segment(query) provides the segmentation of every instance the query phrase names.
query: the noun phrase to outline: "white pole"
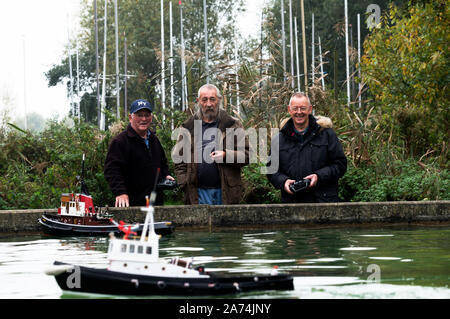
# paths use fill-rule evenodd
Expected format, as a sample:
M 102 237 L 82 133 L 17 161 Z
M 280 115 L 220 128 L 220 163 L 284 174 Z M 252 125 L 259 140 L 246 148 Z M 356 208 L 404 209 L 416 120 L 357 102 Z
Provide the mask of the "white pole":
M 209 66 L 208 47 L 208 37 L 207 18 L 207 13 L 206 0 L 203 0 L 203 4 L 204 22 L 204 26 L 205 46 L 205 69 L 207 82 L 209 85 Z
M 289 16 L 290 40 L 290 47 L 291 65 L 291 74 L 292 78 L 291 85 L 293 89 L 294 87 L 294 58 L 293 45 L 294 47 L 293 40 L 292 19 L 292 2 L 293 1 L 289 0 Z
M 73 81 L 72 62 L 71 51 L 70 32 L 70 16 L 68 12 L 67 16 L 68 26 L 67 30 L 68 34 L 68 47 L 69 67 L 70 87 L 69 91 L 70 93 L 70 108 L 72 112 L 72 115 L 75 116 L 75 112 L 73 100 Z
M 182 83 L 182 111 L 185 111 L 188 107 L 188 102 L 187 95 L 188 97 L 187 86 L 186 76 L 185 61 L 185 49 L 183 31 L 183 15 L 182 4 L 181 0 L 179 0 L 180 10 L 180 35 L 181 41 L 180 39 L 181 45 L 181 61 Z
M 106 99 L 106 61 L 107 39 L 107 0 L 105 0 L 104 9 L 104 42 L 103 63 L 103 70 L 102 89 L 101 108 L 100 129 L 101 130 L 105 130 L 105 121 Z
M 98 25 L 97 4 L 97 0 L 94 0 L 94 14 L 95 40 L 96 62 L 96 94 L 97 110 L 97 114 L 98 118 L 97 121 L 100 128 L 101 109 L 100 102 L 100 95 L 99 74 L 99 61 L 98 40 Z
M 127 112 L 128 114 L 127 105 L 128 96 L 127 89 L 128 72 L 127 67 L 127 39 L 124 35 L 124 75 L 125 73 L 124 80 L 124 117 L 127 118 Z
M 237 112 L 239 116 L 240 114 L 240 108 L 239 83 L 239 73 L 238 75 L 239 69 L 239 63 L 238 46 L 237 39 L 235 39 L 235 50 L 236 76 L 236 98 Z
M 80 88 L 79 65 L 79 43 L 78 38 L 77 36 L 76 45 L 76 59 L 77 77 L 77 116 L 79 120 L 81 119 L 80 108 Z
M 170 93 L 171 99 L 170 106 L 170 110 L 171 114 L 173 112 L 174 104 L 174 87 L 173 66 L 173 37 L 172 18 L 173 20 L 172 13 L 172 1 L 170 1 L 169 4 L 169 20 L 170 24 L 169 26 L 170 46 L 170 53 L 169 51 L 170 57 L 170 61 L 169 59 L 170 65 Z M 172 130 L 174 129 L 174 125 L 173 118 L 172 116 L 171 122 L 171 126 Z
M 350 104 L 350 88 L 349 69 L 349 63 L 348 44 L 348 15 L 347 0 L 344 0 L 345 12 L 345 47 L 346 65 L 346 69 L 347 89 L 347 105 L 349 108 Z
M 320 59 L 321 73 L 321 77 L 322 87 L 325 92 L 324 76 L 323 65 L 323 59 L 322 54 L 321 43 L 320 36 L 318 37 L 319 43 L 319 49 Z
M 357 23 L 358 41 L 358 76 L 360 80 L 361 78 L 361 70 L 360 65 L 361 61 L 361 57 L 360 38 L 360 14 L 357 14 Z M 361 90 L 362 86 L 360 82 L 358 85 L 359 89 L 358 98 L 359 108 L 361 108 L 361 102 L 362 104 L 361 97 Z
M 315 65 L 314 58 L 315 60 L 315 55 L 314 38 L 315 40 L 314 33 L 314 13 L 312 13 L 312 38 L 311 42 L 312 56 L 312 74 L 311 72 L 312 85 L 314 85 L 315 77 Z
M 24 129 L 26 130 L 28 129 L 27 118 L 27 90 L 26 71 L 26 52 L 25 47 L 26 43 L 25 39 L 25 35 L 23 35 L 23 64 L 24 90 Z
M 162 110 L 166 109 L 165 108 L 165 67 L 164 40 L 164 25 L 163 4 L 163 0 L 161 0 L 161 100 Z M 165 119 L 165 115 L 163 115 L 163 119 Z
M 259 76 L 260 80 L 259 87 L 260 88 L 259 93 L 259 107 L 261 110 L 262 104 L 262 91 L 263 85 L 262 78 L 262 72 L 263 66 L 262 68 L 263 50 L 263 11 L 261 11 L 261 20 L 260 24 L 261 28 L 260 33 L 260 46 L 261 44 L 260 51 L 260 68 Z
M 285 37 L 284 18 L 284 0 L 281 0 L 281 18 L 282 36 L 282 46 L 283 64 L 283 69 L 284 81 L 286 81 L 286 58 L 285 41 Z
M 300 75 L 299 58 L 298 39 L 297 24 L 297 20 L 295 16 L 294 19 L 294 25 L 295 43 L 296 60 L 297 78 L 297 85 L 298 91 L 301 91 L 300 80 Z
M 304 5 L 304 4 L 303 0 L 300 0 L 301 10 L 302 33 L 302 35 L 303 53 L 304 63 L 304 70 L 305 92 L 308 93 L 308 89 L 307 64 L 306 45 L 306 41 L 305 24 Z
M 116 118 L 120 120 L 120 85 L 119 72 L 120 74 L 119 65 L 119 61 L 118 34 L 118 15 L 117 0 L 114 0 L 115 20 L 115 49 L 116 71 Z

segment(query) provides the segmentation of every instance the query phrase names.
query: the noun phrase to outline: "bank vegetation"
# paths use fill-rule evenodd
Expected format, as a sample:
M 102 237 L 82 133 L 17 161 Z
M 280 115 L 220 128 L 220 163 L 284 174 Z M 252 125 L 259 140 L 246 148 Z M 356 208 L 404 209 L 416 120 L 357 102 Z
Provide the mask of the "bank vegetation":
M 387 1 L 380 1 L 384 5 L 379 26 L 365 32 L 361 64 L 357 59 L 356 51 L 352 47 L 352 100 L 347 104 L 345 66 L 340 57 L 343 38 L 341 17 L 317 27 L 323 36 L 323 65 L 327 70 L 323 88 L 319 61 L 315 65 L 316 77 L 308 82 L 307 91 L 315 108 L 315 114 L 329 117 L 343 145 L 348 161 L 348 171 L 340 181 L 340 197 L 344 201 L 450 200 L 449 138 L 450 134 L 449 77 L 450 10 L 445 0 L 411 1 L 402 5 Z M 78 192 L 82 154 L 86 154 L 85 180 L 97 206 L 114 205 L 114 200 L 103 175 L 103 167 L 108 145 L 112 137 L 125 127 L 127 119 L 121 106 L 122 119 L 115 118 L 115 103 L 112 97 L 108 103 L 106 131 L 98 129 L 97 106 L 95 91 L 92 28 L 92 6 L 87 1 L 84 14 L 84 40 L 81 58 L 84 95 L 81 101 L 81 121 L 73 114 L 62 120 L 49 120 L 42 131 L 26 131 L 4 118 L 0 125 L 0 209 L 33 208 L 49 208 L 58 206 L 61 192 Z M 292 88 L 292 74 L 283 68 L 280 38 L 279 1 L 272 1 L 264 11 L 265 17 L 261 39 L 250 39 L 239 47 L 239 64 L 232 58 L 235 21 L 232 14 L 216 14 L 240 9 L 240 3 L 231 1 L 208 1 L 217 10 L 209 19 L 221 26 L 211 29 L 211 40 L 214 44 L 211 65 L 212 82 L 221 88 L 224 98 L 224 108 L 241 119 L 245 128 L 278 128 L 282 120 L 288 116 L 286 106 L 290 96 L 298 88 Z M 187 38 L 187 53 L 189 105 L 186 111 L 181 111 L 180 92 L 176 91 L 177 101 L 175 109 L 162 108 L 158 89 L 160 82 L 158 32 L 145 27 L 147 23 L 156 25 L 157 19 L 136 26 L 137 19 L 128 19 L 124 27 L 129 43 L 139 43 L 138 39 L 148 39 L 139 47 L 131 46 L 129 71 L 137 75 L 128 81 L 129 99 L 146 98 L 155 106 L 154 127 L 169 156 L 174 143 L 171 137 L 172 127 L 176 127 L 194 111 L 196 89 L 205 82 L 201 36 L 202 26 L 195 14 L 197 7 L 186 5 L 186 19 L 190 20 Z M 280 201 L 279 191 L 274 189 L 259 171 L 264 162 L 260 161 L 244 168 L 245 193 L 243 203 L 276 203 Z M 50 86 L 60 83 L 68 77 L 67 58 L 54 66 L 47 73 Z M 142 10 L 156 10 L 147 6 L 148 1 L 125 1 L 121 4 L 129 15 L 139 15 Z M 182 194 L 168 191 L 165 204 L 181 204 Z M 332 16 L 337 2 L 329 0 L 323 17 Z M 308 13 L 324 5 L 306 1 Z M 362 12 L 369 2 L 360 1 L 353 10 Z M 111 80 L 107 95 L 113 95 L 114 87 Z M 171 173 L 174 164 L 170 161 Z

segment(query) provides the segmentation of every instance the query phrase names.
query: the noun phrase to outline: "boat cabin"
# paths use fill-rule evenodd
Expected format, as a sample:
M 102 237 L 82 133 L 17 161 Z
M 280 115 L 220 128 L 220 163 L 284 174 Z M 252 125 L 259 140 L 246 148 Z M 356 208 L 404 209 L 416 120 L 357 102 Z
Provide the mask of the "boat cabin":
M 58 215 L 73 216 L 81 217 L 88 216 L 93 216 L 96 212 L 93 204 L 93 200 L 91 196 L 82 194 L 75 194 L 71 193 L 71 194 L 66 193 L 61 195 L 61 204 L 58 210 Z
M 186 259 L 174 258 L 166 260 L 164 259 L 159 259 L 158 244 L 152 243 L 147 241 L 133 240 L 126 240 L 113 238 L 109 244 L 108 255 L 109 265 L 108 270 L 115 271 L 165 277 L 204 277 L 198 271 L 193 269 L 192 263 L 192 259 Z
M 113 234 L 110 237 L 108 253 L 109 266 L 108 270 L 121 272 L 164 277 L 188 278 L 209 277 L 200 273 L 192 267 L 192 258 L 184 259 L 175 258 L 168 260 L 159 258 L 159 240 L 160 236 L 155 233 L 153 215 L 154 208 L 150 206 L 141 209 L 147 212 L 141 237 L 132 239 L 127 239 L 127 235 L 122 239 L 115 238 Z
M 151 244 L 152 243 L 133 240 L 127 240 L 115 239 L 110 241 L 109 246 L 109 257 L 114 260 L 119 259 L 140 262 L 138 261 L 153 262 L 158 262 L 159 254 L 157 248 L 154 250 Z

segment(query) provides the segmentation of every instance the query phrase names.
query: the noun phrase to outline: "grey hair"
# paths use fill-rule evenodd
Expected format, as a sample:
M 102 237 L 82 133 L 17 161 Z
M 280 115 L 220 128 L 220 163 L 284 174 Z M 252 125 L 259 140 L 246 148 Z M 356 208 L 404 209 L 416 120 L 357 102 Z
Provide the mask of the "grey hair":
M 212 89 L 216 90 L 216 96 L 220 99 L 218 100 L 222 100 L 222 96 L 219 90 L 215 85 L 211 84 L 205 84 L 199 88 L 198 93 L 198 98 L 200 98 L 200 92 L 204 89 L 212 90 Z
M 309 98 L 305 93 L 301 92 L 297 92 L 295 93 L 291 96 L 291 97 L 289 101 L 289 105 L 291 105 L 292 100 L 295 98 L 301 98 L 305 97 L 307 100 L 310 106 L 311 105 L 312 105 Z

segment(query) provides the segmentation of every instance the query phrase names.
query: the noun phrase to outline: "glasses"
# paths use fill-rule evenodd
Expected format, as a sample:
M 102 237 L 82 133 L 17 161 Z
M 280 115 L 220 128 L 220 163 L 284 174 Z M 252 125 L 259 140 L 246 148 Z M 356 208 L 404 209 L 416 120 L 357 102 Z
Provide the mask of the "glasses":
M 150 118 L 152 114 L 150 113 L 133 113 L 133 115 L 139 118 Z
M 309 106 L 305 106 L 297 107 L 290 106 L 289 109 L 290 107 L 291 111 L 296 112 L 300 111 L 302 112 L 306 112 L 309 108 Z

